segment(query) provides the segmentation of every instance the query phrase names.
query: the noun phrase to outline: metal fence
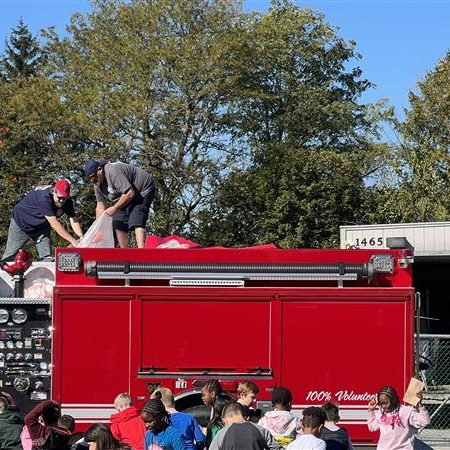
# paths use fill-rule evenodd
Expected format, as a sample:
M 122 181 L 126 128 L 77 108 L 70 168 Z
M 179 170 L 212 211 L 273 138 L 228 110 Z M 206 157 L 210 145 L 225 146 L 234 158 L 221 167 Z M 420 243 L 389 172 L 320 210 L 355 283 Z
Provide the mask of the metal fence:
M 443 430 L 450 429 L 450 335 L 420 335 L 419 342 L 419 349 L 420 375 L 425 385 L 425 390 L 423 395 L 425 404 L 431 416 L 431 425 L 427 428 Z

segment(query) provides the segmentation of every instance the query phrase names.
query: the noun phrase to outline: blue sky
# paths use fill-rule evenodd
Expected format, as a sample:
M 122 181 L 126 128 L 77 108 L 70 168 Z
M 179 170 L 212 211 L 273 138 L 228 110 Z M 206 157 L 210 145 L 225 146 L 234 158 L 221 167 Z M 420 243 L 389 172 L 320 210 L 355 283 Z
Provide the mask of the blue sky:
M 355 40 L 357 51 L 362 54 L 362 60 L 358 63 L 362 69 L 364 76 L 378 86 L 366 94 L 362 101 L 373 102 L 386 97 L 401 117 L 403 108 L 408 106 L 407 96 L 409 91 L 414 89 L 416 82 L 423 79 L 429 70 L 433 70 L 438 60 L 443 58 L 450 47 L 450 0 L 430 1 L 400 0 L 325 0 L 319 1 L 295 0 L 298 5 L 311 8 L 322 12 L 329 23 L 339 29 L 338 34 L 346 40 Z M 21 16 L 32 33 L 36 34 L 38 30 L 56 24 L 58 33 L 63 34 L 73 12 L 87 12 L 91 9 L 88 0 L 0 0 L 0 54 L 5 40 Z M 266 10 L 269 4 L 269 0 L 245 0 L 245 10 Z

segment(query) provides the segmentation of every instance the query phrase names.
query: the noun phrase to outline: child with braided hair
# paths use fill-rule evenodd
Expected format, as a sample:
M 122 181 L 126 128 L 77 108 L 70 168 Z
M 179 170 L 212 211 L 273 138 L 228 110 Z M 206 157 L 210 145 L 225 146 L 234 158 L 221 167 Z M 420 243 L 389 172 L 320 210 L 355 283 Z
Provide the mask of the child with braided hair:
M 181 434 L 176 428 L 171 425 L 170 414 L 167 412 L 163 403 L 160 399 L 155 398 L 147 401 L 141 411 L 141 417 L 147 430 L 145 437 L 145 448 L 148 450 L 186 450 L 186 444 Z
M 376 399 L 371 400 L 368 405 L 368 427 L 370 431 L 380 431 L 380 435 L 377 450 L 413 450 L 414 444 L 414 436 L 420 428 L 427 426 L 430 422 L 429 414 L 421 403 L 422 393 L 416 394 L 420 400 L 416 407 L 401 404 L 396 390 L 390 386 L 385 386 L 380 389 L 377 395 Z

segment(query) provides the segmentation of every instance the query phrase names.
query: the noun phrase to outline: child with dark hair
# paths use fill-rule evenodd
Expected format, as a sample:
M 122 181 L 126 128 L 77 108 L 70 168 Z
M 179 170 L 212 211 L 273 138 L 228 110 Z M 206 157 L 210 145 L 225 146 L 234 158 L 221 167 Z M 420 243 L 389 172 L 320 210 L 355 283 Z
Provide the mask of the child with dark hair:
M 219 395 L 215 400 L 213 407 L 213 415 L 212 419 L 208 423 L 206 431 L 206 441 L 205 445 L 207 449 L 208 449 L 212 441 L 215 437 L 220 429 L 224 428 L 224 424 L 222 418 L 222 413 L 225 406 L 231 402 L 230 398 L 225 395 Z
M 0 391 L 0 449 L 17 450 L 22 450 L 21 439 L 21 435 L 23 428 L 23 421 L 14 409 L 10 395 L 3 395 Z
M 222 394 L 222 387 L 219 381 L 214 379 L 210 379 L 212 380 L 208 380 L 202 388 L 201 391 L 203 403 L 207 406 L 213 406 L 215 400 L 218 396 Z M 211 417 L 212 419 L 212 414 Z
M 322 408 L 318 407 L 307 407 L 302 414 L 302 428 L 303 434 L 299 436 L 291 443 L 287 446 L 287 450 L 326 450 L 326 442 L 319 438 L 326 419 L 326 415 Z
M 65 429 L 73 433 L 75 429 L 75 418 L 70 415 L 62 415 L 58 420 L 58 427 Z
M 292 401 L 292 395 L 289 389 L 282 387 L 273 388 L 272 395 L 272 402 L 273 410 L 268 412 L 259 420 L 258 424 L 269 430 L 276 440 L 282 444 L 283 448 L 286 448 L 288 444 L 292 442 L 295 438 L 301 434 L 301 421 L 299 417 L 291 413 Z
M 84 440 L 88 445 L 90 450 L 133 450 L 129 446 L 115 438 L 109 428 L 105 424 L 101 423 L 93 423 L 87 430 L 84 436 Z
M 145 448 L 148 450 L 155 450 L 162 448 L 165 450 L 186 450 L 185 442 L 180 432 L 170 424 L 170 415 L 166 410 L 163 402 L 159 399 L 154 398 L 147 401 L 142 409 L 141 414 L 142 419 L 147 430 L 145 437 Z
M 326 415 L 326 420 L 322 431 L 321 438 L 325 441 L 327 450 L 353 450 L 353 446 L 346 429 L 338 427 L 336 424 L 340 419 L 338 406 L 333 403 L 329 402 L 321 406 Z
M 239 402 L 231 402 L 223 408 L 222 417 L 225 427 L 220 430 L 211 444 L 210 448 L 214 450 L 248 449 L 259 450 L 268 449 L 264 437 L 255 424 L 245 420 L 245 408 Z
M 61 416 L 61 409 L 58 403 L 51 400 L 47 400 L 40 403 L 35 407 L 25 416 L 24 420 L 30 436 L 33 450 L 60 449 L 65 450 L 69 448 L 68 442 L 71 436 L 71 432 L 64 428 L 58 427 L 58 421 Z
M 368 427 L 370 431 L 380 431 L 380 436 L 377 449 L 381 450 L 384 449 L 395 450 L 399 449 L 406 450 L 413 450 L 414 446 L 414 437 L 419 428 L 427 426 L 430 422 L 430 418 L 428 413 L 421 403 L 422 397 L 421 393 L 417 394 L 419 401 L 415 407 L 401 404 L 396 390 L 390 386 L 385 386 L 380 389 L 377 395 L 376 399 L 371 400 L 368 405 Z

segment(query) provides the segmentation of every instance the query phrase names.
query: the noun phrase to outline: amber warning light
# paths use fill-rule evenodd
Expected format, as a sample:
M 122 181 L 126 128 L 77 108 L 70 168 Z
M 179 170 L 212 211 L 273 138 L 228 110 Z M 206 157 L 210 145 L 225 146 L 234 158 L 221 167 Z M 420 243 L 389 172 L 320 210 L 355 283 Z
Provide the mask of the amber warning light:
M 64 272 L 76 272 L 80 270 L 81 266 L 81 257 L 79 253 L 75 252 L 69 252 L 65 253 L 61 253 L 58 255 L 57 266 L 59 271 Z
M 371 259 L 372 264 L 374 273 L 386 273 L 390 274 L 394 273 L 394 259 L 392 255 L 374 255 Z

